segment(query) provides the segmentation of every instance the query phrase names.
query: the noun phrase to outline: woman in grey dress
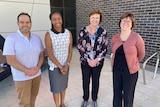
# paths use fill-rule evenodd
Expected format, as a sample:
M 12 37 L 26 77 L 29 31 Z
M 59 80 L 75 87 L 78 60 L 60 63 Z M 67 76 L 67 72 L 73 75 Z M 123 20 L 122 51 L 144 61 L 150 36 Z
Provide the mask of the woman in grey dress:
M 71 32 L 63 27 L 62 17 L 60 12 L 53 12 L 50 14 L 50 18 L 52 25 L 52 26 L 51 30 L 48 31 L 45 36 L 45 44 L 48 57 L 49 71 L 49 76 L 51 91 L 53 93 L 53 97 L 56 105 L 56 107 L 66 107 L 64 103 L 65 94 L 68 82 L 68 80 L 69 68 L 72 55 L 72 36 Z M 60 102 L 59 100 L 60 98 Z

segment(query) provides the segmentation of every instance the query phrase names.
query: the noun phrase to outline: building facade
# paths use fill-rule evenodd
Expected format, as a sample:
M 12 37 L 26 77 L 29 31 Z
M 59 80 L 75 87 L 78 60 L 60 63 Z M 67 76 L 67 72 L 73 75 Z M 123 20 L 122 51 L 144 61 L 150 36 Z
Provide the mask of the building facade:
M 95 8 L 100 9 L 101 9 L 103 13 L 103 17 L 101 25 L 105 28 L 107 28 L 109 41 L 111 40 L 112 36 L 120 31 L 118 24 L 120 16 L 125 12 L 127 11 L 131 11 L 135 14 L 136 18 L 136 25 L 133 29 L 133 30 L 141 35 L 145 42 L 146 51 L 146 55 L 144 60 L 153 54 L 154 52 L 159 51 L 160 51 L 160 0 L 76 0 L 76 8 L 77 30 L 77 34 L 81 27 L 86 26 L 88 23 L 88 15 L 91 10 Z M 149 61 L 150 66 L 151 65 L 155 65 L 156 59 L 156 57 L 155 57 Z M 111 52 L 110 45 L 108 49 L 108 54 L 112 53 Z
M 17 24 L 17 16 L 22 12 L 26 12 L 31 15 L 32 21 L 32 29 L 31 27 L 32 32 L 36 33 L 37 34 L 41 37 L 42 41 L 44 41 L 44 36 L 47 30 L 50 29 L 51 24 L 49 19 L 50 7 L 50 1 L 48 0 L 0 0 L 0 15 L 1 13 L 0 20 L 0 35 L 1 35 L 6 38 L 8 35 L 14 32 L 18 29 Z
M 0 22 L 1 23 L 0 30 L 0 34 L 4 37 L 5 37 L 9 34 L 17 30 L 16 19 L 17 15 L 21 12 L 26 12 L 30 14 L 32 18 L 33 25 L 32 28 L 32 32 L 39 34 L 43 42 L 44 40 L 44 36 L 47 30 L 51 28 L 51 24 L 49 18 L 49 13 L 52 11 L 60 10 L 62 12 L 64 20 L 64 24 L 66 28 L 70 29 L 73 35 L 74 45 L 76 45 L 77 41 L 77 37 L 79 32 L 81 28 L 87 25 L 88 25 L 88 15 L 91 10 L 97 8 L 97 9 L 101 9 L 103 13 L 103 19 L 100 25 L 107 29 L 108 33 L 108 37 L 109 41 L 111 40 L 112 36 L 120 31 L 118 24 L 120 16 L 125 12 L 127 11 L 131 11 L 135 14 L 136 18 L 136 25 L 133 30 L 141 35 L 145 42 L 146 50 L 146 55 L 144 60 L 150 56 L 155 52 L 160 50 L 160 0 L 22 0 L 0 0 L 0 15 L 1 13 Z M 149 63 L 151 65 L 155 65 L 156 59 L 156 57 L 152 58 Z M 108 52 L 108 56 L 111 52 L 110 46 L 109 45 Z

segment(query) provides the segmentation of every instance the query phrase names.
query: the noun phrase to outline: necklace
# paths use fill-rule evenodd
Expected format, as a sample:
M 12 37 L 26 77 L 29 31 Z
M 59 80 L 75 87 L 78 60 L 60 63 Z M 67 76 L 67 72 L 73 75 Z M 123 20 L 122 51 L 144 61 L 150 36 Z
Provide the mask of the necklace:
M 96 39 L 95 35 L 89 35 L 90 41 L 91 39 L 91 43 L 92 49 L 94 47 L 95 41 L 95 37 Z

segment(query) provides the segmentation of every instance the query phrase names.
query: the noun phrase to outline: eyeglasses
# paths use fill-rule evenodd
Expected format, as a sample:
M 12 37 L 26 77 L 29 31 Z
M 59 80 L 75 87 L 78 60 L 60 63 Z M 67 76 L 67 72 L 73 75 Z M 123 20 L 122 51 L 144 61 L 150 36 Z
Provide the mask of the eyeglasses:
M 131 21 L 123 20 L 121 20 L 121 23 L 127 23 L 127 24 L 131 23 Z

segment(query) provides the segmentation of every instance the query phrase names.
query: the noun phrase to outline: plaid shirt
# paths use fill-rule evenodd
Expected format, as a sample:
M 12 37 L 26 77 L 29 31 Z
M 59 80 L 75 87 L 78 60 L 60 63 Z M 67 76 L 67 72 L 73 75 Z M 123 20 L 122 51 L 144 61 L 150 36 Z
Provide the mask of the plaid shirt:
M 64 32 L 65 33 L 61 33 L 57 34 L 50 30 L 48 32 L 50 33 L 51 41 L 52 39 L 52 44 L 53 52 L 52 52 L 53 54 L 57 59 L 60 63 L 62 65 L 66 65 L 67 61 L 66 63 L 68 56 L 68 50 L 70 42 L 70 35 L 68 30 L 66 28 Z M 52 70 L 57 67 L 48 57 L 48 63 L 50 67 L 50 70 Z

